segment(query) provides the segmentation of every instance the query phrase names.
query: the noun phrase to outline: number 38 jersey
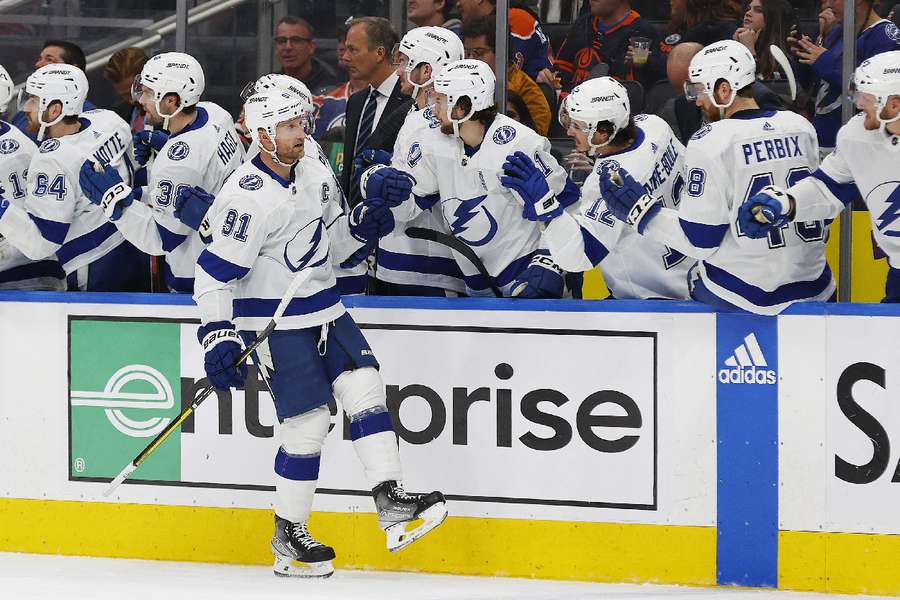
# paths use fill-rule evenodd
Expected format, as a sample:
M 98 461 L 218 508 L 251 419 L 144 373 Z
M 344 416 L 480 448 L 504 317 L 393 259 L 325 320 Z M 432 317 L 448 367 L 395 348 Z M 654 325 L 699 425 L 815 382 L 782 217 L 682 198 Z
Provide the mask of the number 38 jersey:
M 676 208 L 683 181 L 681 172 L 684 158 L 684 148 L 663 120 L 653 115 L 637 115 L 634 119 L 637 126 L 637 138 L 631 146 L 618 153 L 598 158 L 594 169 L 583 185 L 577 213 L 565 212 L 550 222 L 542 234 L 553 256 L 562 269 L 575 272 L 586 271 L 599 264 L 606 284 L 615 299 L 642 299 L 655 298 L 688 299 L 688 271 L 696 261 L 651 239 L 647 239 L 613 216 L 600 194 L 599 174 L 602 169 L 623 167 L 655 198 L 659 198 L 665 207 Z
M 818 147 L 815 131 L 809 122 L 796 113 L 755 110 L 739 111 L 728 118 L 703 127 L 694 135 L 687 146 L 683 189 L 678 211 L 663 210 L 647 224 L 644 234 L 700 260 L 692 285 L 692 297 L 715 304 L 717 299 L 751 312 L 770 315 L 778 314 L 794 301 L 826 301 L 835 291 L 834 281 L 825 259 L 826 224 L 821 221 L 791 223 L 762 239 L 750 239 L 738 227 L 738 211 L 743 201 L 769 185 L 787 187 L 811 174 L 818 166 Z

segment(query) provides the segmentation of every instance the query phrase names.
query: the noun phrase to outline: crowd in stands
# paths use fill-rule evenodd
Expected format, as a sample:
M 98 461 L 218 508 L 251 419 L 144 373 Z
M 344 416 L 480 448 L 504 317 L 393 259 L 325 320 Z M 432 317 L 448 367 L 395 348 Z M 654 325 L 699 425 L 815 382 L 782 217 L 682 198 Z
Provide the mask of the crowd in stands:
M 844 0 L 821 0 L 816 29 L 800 22 L 791 0 L 671 0 L 668 24 L 660 26 L 644 18 L 628 0 L 583 0 L 566 34 L 554 42 L 544 33 L 537 6 L 517 0 L 509 11 L 509 36 L 503 40 L 496 39 L 495 0 L 406 0 L 408 28 L 433 25 L 450 29 L 462 38 L 466 58 L 484 61 L 495 72 L 506 69 L 508 115 L 554 141 L 567 136 L 556 116 L 561 101 L 578 84 L 592 78 L 609 75 L 625 84 L 633 111 L 653 113 L 665 119 L 683 144 L 705 124 L 701 109 L 683 95 L 691 59 L 706 46 L 721 40 L 735 40 L 746 46 L 757 60 L 757 81 L 752 93 L 760 108 L 797 111 L 813 122 L 822 152 L 831 151 L 841 124 L 843 33 Z M 395 31 L 386 18 L 358 18 L 337 32 L 336 64 L 329 64 L 318 54 L 320 38 L 308 20 L 289 15 L 278 22 L 272 37 L 278 71 L 302 81 L 313 93 L 317 111 L 314 137 L 324 148 L 353 205 L 355 201 L 350 185 L 354 148 L 366 137 L 367 147 L 391 148 L 400 124 L 389 122 L 399 106 L 409 106 L 412 101 L 403 95 L 396 71 L 397 45 L 403 32 Z M 856 65 L 880 53 L 900 49 L 900 3 L 856 0 Z M 132 83 L 149 57 L 141 48 L 123 48 L 111 57 L 102 73 L 122 101 L 110 108 L 127 121 L 134 133 L 145 129 L 144 111 L 132 98 Z M 85 67 L 85 55 L 75 43 L 63 40 L 47 40 L 34 62 L 35 69 L 52 62 Z M 497 43 L 507 44 L 509 63 L 497 64 Z M 25 131 L 24 114 L 12 114 L 9 122 Z M 791 97 L 791 74 L 796 74 L 797 98 Z M 786 61 L 769 49 L 778 47 Z M 233 115 L 241 132 L 241 115 Z

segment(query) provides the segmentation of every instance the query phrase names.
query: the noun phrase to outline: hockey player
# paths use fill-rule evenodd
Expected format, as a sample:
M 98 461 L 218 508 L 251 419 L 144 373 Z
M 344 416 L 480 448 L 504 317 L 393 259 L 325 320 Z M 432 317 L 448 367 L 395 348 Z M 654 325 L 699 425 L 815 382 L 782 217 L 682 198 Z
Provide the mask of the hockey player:
M 434 85 L 437 98 L 435 113 L 441 127 L 422 131 L 420 140 L 401 152 L 406 162 L 402 170 L 411 176 L 413 198 L 403 204 L 408 211 L 400 219 L 408 220 L 423 210 L 438 206 L 452 234 L 474 251 L 504 296 L 528 298 L 560 298 L 565 292 L 564 274 L 542 245 L 539 225 L 523 217 L 523 211 L 538 206 L 547 211 L 560 204 L 564 209 L 578 200 L 578 190 L 552 156 L 549 141 L 525 126 L 497 113 L 494 101 L 494 76 L 488 65 L 478 60 L 464 60 L 450 63 L 436 76 Z M 395 183 L 395 168 L 376 165 L 364 173 L 360 181 L 365 196 L 383 197 L 388 201 L 405 200 L 408 193 Z M 463 274 L 469 295 L 482 296 L 489 294 L 490 284 L 465 257 L 453 250 Z
M 586 271 L 599 264 L 612 297 L 619 299 L 640 299 L 655 298 L 688 299 L 687 273 L 696 261 L 655 241 L 643 237 L 613 216 L 600 194 L 599 177 L 601 170 L 622 167 L 629 171 L 646 191 L 668 208 L 676 209 L 683 180 L 682 174 L 684 148 L 663 120 L 653 115 L 631 115 L 627 92 L 621 84 L 608 76 L 589 80 L 575 87 L 560 108 L 560 122 L 576 143 L 576 150 L 597 157 L 595 167 L 582 186 L 579 208 L 574 214 L 560 208 L 539 217 L 534 210 L 525 213 L 546 223 L 543 236 L 555 261 L 564 269 L 571 272 Z
M 761 111 L 751 95 L 756 63 L 746 46 L 730 40 L 709 45 L 691 61 L 686 95 L 696 101 L 711 122 L 694 135 L 686 148 L 684 187 L 678 212 L 664 207 L 623 169 L 602 171 L 600 181 L 601 192 L 613 214 L 650 238 L 701 260 L 691 275 L 692 298 L 725 309 L 737 308 L 765 315 L 777 314 L 796 301 L 826 301 L 834 294 L 835 284 L 825 259 L 826 224 L 818 220 L 773 230 L 767 239 L 751 239 L 740 227 L 737 214 L 742 202 L 766 186 L 778 182 L 789 185 L 809 175 L 819 164 L 815 131 L 805 119 L 791 112 Z M 612 178 L 615 173 L 623 184 L 621 188 Z
M 55 257 L 33 262 L 0 235 L 0 290 L 38 290 L 61 291 L 65 290 L 65 276 Z M 37 149 L 35 143 L 17 128 L 5 121 L 0 120 L 0 191 L 0 196 L 4 197 L 11 203 L 23 209 L 26 192 L 26 175 L 29 164 Z M 0 114 L 5 113 L 8 104 L 12 97 L 14 85 L 7 71 L 0 64 Z
M 900 158 L 900 50 L 878 55 L 862 63 L 855 72 L 853 82 L 855 105 L 861 112 L 842 127 L 838 134 L 836 151 L 829 155 L 811 176 L 788 188 L 768 186 L 744 202 L 739 213 L 740 226 L 751 238 L 766 237 L 770 232 L 797 226 L 788 223 L 834 218 L 859 195 L 863 197 L 870 212 L 875 239 L 888 256 L 890 269 L 887 277 L 885 302 L 900 302 L 900 222 L 896 221 L 900 213 L 900 184 L 896 174 Z M 764 225 L 756 221 L 756 213 L 761 211 L 769 223 Z
M 250 97 L 245 104 L 246 123 L 262 152 L 239 168 L 220 191 L 209 213 L 212 240 L 197 262 L 195 295 L 203 323 L 197 334 L 205 353 L 205 368 L 211 383 L 219 388 L 242 387 L 247 369 L 234 366 L 235 358 L 272 316 L 279 299 L 300 270 L 312 270 L 309 281 L 297 291 L 278 327 L 253 355 L 272 393 L 279 422 L 280 447 L 275 460 L 276 483 L 275 532 L 271 546 L 277 575 L 316 577 L 331 575 L 334 550 L 313 538 L 306 527 L 318 476 L 320 452 L 331 421 L 327 404 L 333 395 L 350 418 L 352 440 L 372 488 L 380 526 L 386 531 L 389 549 L 398 550 L 436 527 L 447 514 L 442 494 L 409 494 L 397 483 L 402 477 L 398 448 L 385 401 L 384 387 L 373 352 L 339 298 L 329 253 L 345 256 L 392 225 L 388 205 L 370 199 L 356 207 L 344 227 L 325 231 L 321 197 L 304 186 L 296 164 L 303 151 L 305 115 L 300 100 L 286 92 L 268 92 Z M 425 523 L 407 532 L 406 526 L 418 518 Z
M 405 234 L 405 227 L 420 227 L 448 233 L 446 223 L 437 210 L 428 209 L 423 211 L 411 221 L 380 240 L 375 256 L 377 266 L 374 272 L 376 282 L 374 294 L 382 295 L 445 296 L 447 291 L 458 293 L 466 292 L 462 274 L 449 248 L 434 242 L 411 238 Z M 419 143 L 424 131 L 440 128 L 440 123 L 425 100 L 433 88 L 434 76 L 448 63 L 464 59 L 464 49 L 460 38 L 450 30 L 439 27 L 424 26 L 410 30 L 403 38 L 395 55 L 395 60 L 403 94 L 411 96 L 415 102 L 397 136 L 390 165 L 400 170 L 407 168 L 415 175 L 417 163 L 408 163 L 410 149 Z
M 81 168 L 81 182 L 87 196 L 94 202 L 102 205 L 107 218 L 136 246 L 149 254 L 165 257 L 165 281 L 171 292 L 192 293 L 194 268 L 204 244 L 197 232 L 183 224 L 175 214 L 175 198 L 180 190 L 196 186 L 215 194 L 226 179 L 243 161 L 244 151 L 237 138 L 230 115 L 216 104 L 199 101 L 206 85 L 201 65 L 192 56 L 182 53 L 162 53 L 151 58 L 144 66 L 134 85 L 135 98 L 145 110 L 153 131 L 135 134 L 137 162 L 148 163 L 151 148 L 159 149 L 147 176 L 146 188 L 125 186 L 111 168 L 98 173 L 87 162 Z
M 92 291 L 145 291 L 149 282 L 149 261 L 147 256 L 139 252 L 108 222 L 100 209 L 92 205 L 79 186 L 79 169 L 83 163 L 106 164 L 125 181 L 131 181 L 133 171 L 129 158 L 131 150 L 131 134 L 128 124 L 113 112 L 99 109 L 81 113 L 89 85 L 85 76 L 77 66 L 49 63 L 29 76 L 19 96 L 19 109 L 28 117 L 28 128 L 42 143 L 28 166 L 27 191 L 23 202 L 11 204 L 0 200 L 0 232 L 14 246 L 31 260 L 43 260 L 55 255 L 67 276 L 69 290 Z M 17 195 L 16 186 L 10 186 L 6 194 Z

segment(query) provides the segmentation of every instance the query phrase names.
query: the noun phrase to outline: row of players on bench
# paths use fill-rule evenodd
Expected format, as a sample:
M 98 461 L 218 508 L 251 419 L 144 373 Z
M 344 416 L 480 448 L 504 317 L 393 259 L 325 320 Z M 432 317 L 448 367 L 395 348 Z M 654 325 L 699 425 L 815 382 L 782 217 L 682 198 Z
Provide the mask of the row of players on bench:
M 263 174 L 292 189 L 300 202 L 320 202 L 323 213 L 314 234 L 328 240 L 337 288 L 342 294 L 365 292 L 367 268 L 396 293 L 489 295 L 492 288 L 515 298 L 557 298 L 580 294 L 580 273 L 599 265 L 614 298 L 693 298 L 713 305 L 775 315 L 793 302 L 831 299 L 836 287 L 824 256 L 829 221 L 861 191 L 872 213 L 876 240 L 892 262 L 900 261 L 895 223 L 900 192 L 890 173 L 900 150 L 900 52 L 889 52 L 867 61 L 855 72 L 855 104 L 861 112 L 842 129 L 836 151 L 821 163 L 813 126 L 795 113 L 760 111 L 749 91 L 755 77 L 755 59 L 743 45 L 728 40 L 708 46 L 692 60 L 685 94 L 700 106 L 709 122 L 683 148 L 664 121 L 652 115 L 631 115 L 626 90 L 612 78 L 598 78 L 579 85 L 562 103 L 559 118 L 576 144 L 596 164 L 580 190 L 552 157 L 549 140 L 496 112 L 493 73 L 484 63 L 464 59 L 460 38 L 444 28 L 426 27 L 410 31 L 402 40 L 396 68 L 414 102 L 392 152 L 363 150 L 352 163 L 362 202 L 349 207 L 324 154 L 309 134 L 314 109 L 308 88 L 285 75 L 266 75 L 245 91 L 245 120 L 253 142 L 246 155 L 259 164 L 260 151 L 291 171 L 286 180 L 271 171 L 236 182 L 236 188 L 249 195 L 261 187 Z M 148 254 L 166 256 L 166 282 L 173 292 L 190 292 L 217 238 L 253 248 L 254 219 L 215 195 L 246 156 L 227 112 L 201 100 L 205 75 L 196 60 L 184 53 L 154 55 L 135 82 L 135 94 L 154 128 L 131 136 L 126 124 L 108 110 L 81 112 L 88 81 L 77 67 L 47 64 L 29 77 L 18 103 L 42 142 L 40 149 L 4 123 L 0 148 L 3 182 L 10 185 L 0 210 L 0 232 L 13 247 L 3 255 L 0 270 L 21 279 L 52 277 L 53 254 L 77 290 L 112 288 L 131 245 Z M 449 246 L 405 235 L 409 225 L 450 234 L 471 248 L 490 276 Z M 308 247 L 294 243 L 300 234 L 272 254 L 294 272 L 309 264 Z M 888 300 L 900 297 L 892 266 L 886 286 Z

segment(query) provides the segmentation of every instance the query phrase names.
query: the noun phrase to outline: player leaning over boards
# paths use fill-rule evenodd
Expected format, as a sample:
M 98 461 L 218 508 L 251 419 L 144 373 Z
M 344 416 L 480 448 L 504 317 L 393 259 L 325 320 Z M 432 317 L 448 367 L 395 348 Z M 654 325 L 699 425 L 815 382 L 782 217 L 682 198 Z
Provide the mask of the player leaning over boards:
M 305 114 L 300 99 L 290 93 L 273 91 L 249 97 L 245 105 L 246 125 L 262 152 L 239 168 L 223 186 L 208 213 L 212 240 L 197 262 L 195 296 L 203 324 L 197 333 L 205 352 L 205 368 L 210 382 L 218 388 L 241 387 L 247 370 L 232 366 L 243 348 L 272 317 L 280 297 L 300 270 L 311 269 L 310 278 L 290 302 L 278 327 L 253 355 L 273 396 L 279 423 L 280 448 L 275 459 L 276 486 L 275 531 L 271 546 L 275 556 L 275 574 L 288 576 L 319 577 L 331 575 L 334 550 L 317 541 L 306 529 L 320 465 L 320 452 L 331 422 L 327 403 L 333 395 L 350 418 L 352 442 L 372 487 L 380 527 L 386 531 L 389 550 L 402 548 L 440 524 L 447 514 L 442 493 L 410 494 L 398 484 L 402 474 L 397 443 L 386 406 L 384 387 L 373 352 L 340 300 L 329 254 L 351 254 L 362 243 L 342 248 L 330 242 L 323 220 L 322 200 L 316 191 L 299 198 L 296 163 L 303 154 Z M 354 226 L 366 228 L 368 219 L 378 220 L 390 210 L 371 201 L 354 209 Z M 406 526 L 419 518 L 425 522 L 408 532 Z
M 397 168 L 375 166 L 362 175 L 363 196 L 383 197 L 390 202 L 401 200 L 408 213 L 399 218 L 407 220 L 432 207 L 441 211 L 451 234 L 470 247 L 482 262 L 504 296 L 527 298 L 561 298 L 566 290 L 563 272 L 543 245 L 539 225 L 523 217 L 523 211 L 538 207 L 570 206 L 578 200 L 578 190 L 550 153 L 550 142 L 527 127 L 497 112 L 494 97 L 495 77 L 489 66 L 481 60 L 461 60 L 446 65 L 435 78 L 436 105 L 434 111 L 441 127 L 422 130 L 420 139 L 403 152 L 405 162 L 401 171 L 408 174 L 412 182 L 412 197 L 395 197 L 379 183 L 392 181 Z M 470 296 L 488 296 L 490 283 L 478 273 L 469 261 L 454 250 Z
M 55 255 L 67 275 L 69 289 L 81 291 L 143 291 L 149 280 L 149 260 L 124 239 L 114 226 L 107 222 L 102 210 L 92 204 L 79 187 L 79 169 L 84 161 L 107 164 L 125 180 L 130 182 L 133 170 L 130 162 L 131 136 L 128 124 L 113 112 L 100 109 L 82 112 L 88 89 L 87 77 L 78 67 L 62 64 L 48 64 L 31 73 L 19 95 L 19 109 L 27 115 L 29 133 L 37 134 L 40 147 L 28 166 L 27 191 L 22 205 L 0 200 L 0 234 L 30 259 L 39 261 Z M 5 193 L 16 194 L 15 186 L 10 186 Z
M 82 188 L 91 201 L 102 206 L 107 217 L 129 241 L 148 254 L 165 257 L 165 282 L 171 292 L 189 293 L 193 291 L 195 263 L 204 245 L 199 235 L 180 221 L 176 214 L 175 199 L 180 190 L 197 186 L 215 194 L 226 179 L 243 161 L 244 151 L 234 131 L 231 116 L 215 103 L 199 101 L 205 86 L 204 72 L 196 59 L 185 53 L 161 53 L 148 60 L 134 84 L 134 98 L 145 110 L 147 120 L 155 129 L 134 134 L 136 162 L 148 165 L 152 150 L 157 152 L 154 162 L 137 173 L 134 188 L 125 185 L 112 169 L 97 173 L 88 162 L 82 166 L 80 176 Z
M 655 115 L 632 115 L 626 89 L 613 78 L 603 77 L 586 81 L 573 89 L 560 108 L 560 122 L 575 141 L 577 150 L 596 158 L 596 164 L 582 187 L 578 212 L 574 214 L 559 208 L 539 216 L 535 210 L 524 213 L 547 224 L 542 234 L 552 255 L 562 268 L 572 272 L 587 271 L 599 264 L 612 296 L 618 299 L 688 299 L 687 273 L 696 261 L 653 240 L 645 238 L 613 216 L 599 192 L 599 174 L 604 169 L 623 167 L 633 174 L 649 193 L 667 207 L 676 208 L 684 181 L 681 173 L 684 157 L 684 148 L 664 121 Z
M 834 218 L 859 195 L 863 197 L 871 215 L 875 239 L 888 256 L 889 265 L 884 302 L 900 302 L 900 221 L 900 179 L 897 174 L 900 163 L 900 50 L 878 55 L 864 62 L 855 72 L 853 82 L 854 104 L 861 111 L 838 131 L 836 150 L 826 158 L 812 176 L 789 188 L 767 187 L 745 201 L 740 210 L 741 225 L 750 237 L 766 237 L 770 231 L 788 227 L 790 222 Z M 761 225 L 754 216 L 760 211 L 770 223 Z
M 687 147 L 685 161 L 685 182 L 678 212 L 664 207 L 623 169 L 618 170 L 623 186 L 612 180 L 613 170 L 601 173 L 600 189 L 613 215 L 636 228 L 639 233 L 700 260 L 690 279 L 692 298 L 719 308 L 744 310 L 765 315 L 778 314 L 793 302 L 829 300 L 836 288 L 825 258 L 826 225 L 821 221 L 801 222 L 773 230 L 765 239 L 752 239 L 740 226 L 737 214 L 743 200 L 772 184 L 790 185 L 809 175 L 819 165 L 815 130 L 803 117 L 789 111 L 762 111 L 753 99 L 752 86 L 755 79 L 755 61 L 746 46 L 731 40 L 712 44 L 695 56 L 690 64 L 686 95 L 700 106 L 710 122 L 693 136 Z
M 55 257 L 36 261 L 30 259 L 0 236 L 0 289 L 61 291 L 65 289 L 65 276 Z M 37 146 L 31 139 L 16 127 L 5 121 L 0 120 L 0 189 L 4 198 L 23 209 L 26 192 L 26 173 L 32 157 L 37 153 Z M 0 114 L 5 113 L 13 94 L 14 87 L 13 82 L 5 68 L 0 65 Z

